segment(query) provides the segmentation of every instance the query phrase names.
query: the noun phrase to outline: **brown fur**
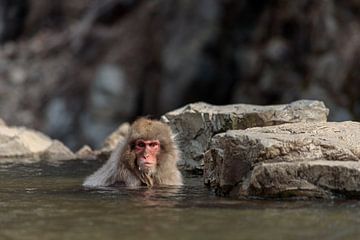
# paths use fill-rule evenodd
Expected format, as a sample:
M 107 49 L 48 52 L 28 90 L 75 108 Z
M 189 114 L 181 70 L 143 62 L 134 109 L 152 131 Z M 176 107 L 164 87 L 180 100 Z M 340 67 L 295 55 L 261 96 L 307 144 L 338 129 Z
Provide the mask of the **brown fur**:
M 91 187 L 102 186 L 107 186 L 115 184 L 124 184 L 128 186 L 134 186 L 145 185 L 150 187 L 160 185 L 182 185 L 182 178 L 181 174 L 177 168 L 176 163 L 179 158 L 179 152 L 174 140 L 174 136 L 169 126 L 157 120 L 151 120 L 144 118 L 140 118 L 133 123 L 130 128 L 126 139 L 124 142 L 120 142 L 104 166 L 86 179 L 83 185 Z M 137 139 L 150 140 L 154 140 L 155 139 L 160 141 L 160 153 L 158 156 L 156 170 L 150 173 L 140 171 L 136 161 L 136 156 L 133 150 L 133 144 Z

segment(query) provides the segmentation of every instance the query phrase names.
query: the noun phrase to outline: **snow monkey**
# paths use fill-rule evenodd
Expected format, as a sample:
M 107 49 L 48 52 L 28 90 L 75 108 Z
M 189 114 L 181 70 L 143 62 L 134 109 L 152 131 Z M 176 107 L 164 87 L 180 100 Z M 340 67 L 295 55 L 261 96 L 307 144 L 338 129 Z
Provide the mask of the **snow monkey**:
M 144 185 L 149 187 L 161 185 L 182 185 L 182 177 L 180 172 L 177 167 L 176 163 L 179 158 L 179 151 L 174 140 L 174 135 L 168 125 L 159 121 L 145 118 L 140 118 L 131 125 L 129 131 L 125 140 L 119 142 L 117 146 L 105 164 L 94 173 L 85 179 L 83 186 L 88 187 L 93 187 L 108 186 L 120 184 L 132 187 Z

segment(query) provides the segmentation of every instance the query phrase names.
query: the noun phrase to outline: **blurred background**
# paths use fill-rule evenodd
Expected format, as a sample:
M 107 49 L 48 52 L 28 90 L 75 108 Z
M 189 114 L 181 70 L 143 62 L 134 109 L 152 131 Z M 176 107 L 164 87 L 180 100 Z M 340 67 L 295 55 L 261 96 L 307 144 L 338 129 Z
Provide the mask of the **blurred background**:
M 0 0 L 0 116 L 10 125 L 22 125 L 42 131 L 54 138 L 59 139 L 74 150 L 86 143 L 97 148 L 106 136 L 124 121 L 131 121 L 139 115 L 158 117 L 166 112 L 192 102 L 203 101 L 214 104 L 246 103 L 263 105 L 286 103 L 299 99 L 321 99 L 330 109 L 329 121 L 360 120 L 360 60 L 360 1 L 356 0 L 187 0 L 64 0 L 60 1 L 38 0 Z

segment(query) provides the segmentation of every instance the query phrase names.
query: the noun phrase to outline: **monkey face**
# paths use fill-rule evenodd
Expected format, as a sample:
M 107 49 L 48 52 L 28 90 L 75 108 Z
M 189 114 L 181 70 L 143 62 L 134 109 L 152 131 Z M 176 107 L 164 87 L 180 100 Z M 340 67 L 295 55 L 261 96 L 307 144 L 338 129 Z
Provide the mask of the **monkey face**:
M 135 141 L 135 148 L 136 160 L 139 167 L 139 170 L 146 173 L 154 173 L 156 169 L 157 159 L 157 155 L 159 154 L 160 150 L 160 141 L 158 140 L 147 140 L 139 139 Z

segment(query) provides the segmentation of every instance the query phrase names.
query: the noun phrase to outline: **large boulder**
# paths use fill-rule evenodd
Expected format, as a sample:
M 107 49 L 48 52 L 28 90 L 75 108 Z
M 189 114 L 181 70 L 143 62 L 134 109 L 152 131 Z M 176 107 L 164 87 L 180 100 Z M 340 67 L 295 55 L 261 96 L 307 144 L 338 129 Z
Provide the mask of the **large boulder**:
M 290 197 L 313 198 L 330 198 L 338 196 L 353 197 L 360 197 L 360 122 L 342 122 L 295 123 L 259 128 L 251 128 L 244 130 L 234 130 L 219 134 L 213 137 L 210 148 L 205 155 L 204 180 L 206 184 L 216 189 L 218 193 L 234 195 L 241 197 Z
M 21 127 L 10 127 L 0 123 L 0 163 L 29 163 L 41 161 L 51 162 L 55 162 L 63 160 L 73 160 L 77 159 L 76 155 L 72 153 L 69 149 L 60 142 L 56 140 L 53 140 L 39 132 Z
M 325 122 L 329 112 L 322 101 L 300 100 L 289 104 L 264 106 L 245 104 L 239 104 L 220 106 L 211 105 L 201 102 L 187 105 L 181 108 L 165 114 L 162 118 L 163 121 L 168 123 L 176 134 L 180 147 L 183 152 L 183 160 L 179 163 L 186 169 L 192 169 L 202 168 L 202 162 L 204 153 L 208 148 L 211 138 L 216 134 L 229 130 L 244 129 L 252 127 L 259 127 L 298 122 Z

